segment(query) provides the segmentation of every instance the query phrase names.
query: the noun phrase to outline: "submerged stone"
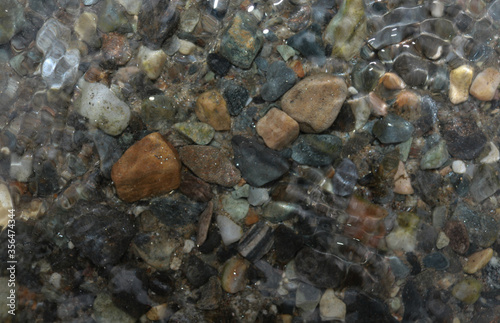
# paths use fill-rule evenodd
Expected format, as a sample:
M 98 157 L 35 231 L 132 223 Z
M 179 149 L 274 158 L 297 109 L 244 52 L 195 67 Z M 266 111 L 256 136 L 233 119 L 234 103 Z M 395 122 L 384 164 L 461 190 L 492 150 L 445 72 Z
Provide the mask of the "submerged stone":
M 268 147 L 272 149 L 279 150 L 283 149 L 296 139 L 299 134 L 299 124 L 284 112 L 276 108 L 272 108 L 266 115 L 257 122 L 256 129 L 257 133 L 261 136 Z
M 421 169 L 433 169 L 440 168 L 448 159 L 448 152 L 446 148 L 446 143 L 442 139 L 438 144 L 434 146 L 428 151 L 424 155 L 421 160 L 420 165 Z
M 276 101 L 278 99 L 294 85 L 296 81 L 296 75 L 294 71 L 288 67 L 283 61 L 278 61 L 271 64 L 268 69 L 266 76 L 267 82 L 262 86 L 261 91 L 261 96 L 265 101 L 272 102 Z
M 198 217 L 203 211 L 205 209 L 206 203 L 198 202 L 191 200 L 182 194 L 178 193 L 175 193 L 164 197 L 159 197 L 151 200 L 149 204 L 149 208 L 154 215 L 164 224 L 171 227 L 179 227 L 198 222 Z
M 249 97 L 249 93 L 247 89 L 234 83 L 230 83 L 224 91 L 223 95 L 226 100 L 228 109 L 231 116 L 239 115 L 247 103 Z
M 423 265 L 429 268 L 433 268 L 437 270 L 444 270 L 449 267 L 449 263 L 448 259 L 441 253 L 439 252 L 435 252 L 425 256 L 423 259 Z
M 486 143 L 487 139 L 483 132 L 472 118 L 458 116 L 452 118 L 448 121 L 442 122 L 441 131 L 443 138 L 446 142 L 448 150 L 453 157 L 460 159 L 474 159 L 479 155 Z
M 487 164 L 481 164 L 475 173 L 472 179 L 470 187 L 470 192 L 474 200 L 479 203 L 496 193 L 500 187 L 500 183 L 497 172 L 494 168 Z
M 398 116 L 390 112 L 387 116 L 379 120 L 374 124 L 373 129 L 373 133 L 382 143 L 386 144 L 399 143 L 408 140 L 411 136 L 414 130 L 413 125 L 409 122 Z
M 339 137 L 332 135 L 322 135 L 307 134 L 303 135 L 300 135 L 298 139 L 292 144 L 292 154 L 291 158 L 298 163 L 317 167 L 331 164 L 336 159 L 340 157 L 342 146 L 342 141 Z
M 311 26 L 299 32 L 287 40 L 287 44 L 295 49 L 308 59 L 314 63 L 319 65 L 323 65 L 326 61 L 325 50 L 321 38 L 321 30 L 320 26 L 316 24 L 312 24 Z
M 143 36 L 145 41 L 145 45 L 154 50 L 161 48 L 163 42 L 175 32 L 179 21 L 179 15 L 174 3 L 167 0 L 143 0 L 141 8 L 138 17 L 137 29 L 139 34 Z
M 23 8 L 19 2 L 15 0 L 4 0 L 0 6 L 0 44 L 4 44 L 8 42 L 21 28 L 24 22 Z
M 172 127 L 190 139 L 195 143 L 201 145 L 206 145 L 210 143 L 214 136 L 215 132 L 214 128 L 209 125 L 205 123 L 199 122 L 184 122 L 180 123 L 177 123 Z
M 479 299 L 482 287 L 481 282 L 471 277 L 467 277 L 456 285 L 454 287 L 452 291 L 452 295 L 456 298 L 463 302 L 467 304 L 473 304 Z
M 348 196 L 352 194 L 354 190 L 358 178 L 358 174 L 356 166 L 350 159 L 344 158 L 340 164 L 335 170 L 335 174 L 332 180 L 333 188 L 334 193 L 340 196 Z

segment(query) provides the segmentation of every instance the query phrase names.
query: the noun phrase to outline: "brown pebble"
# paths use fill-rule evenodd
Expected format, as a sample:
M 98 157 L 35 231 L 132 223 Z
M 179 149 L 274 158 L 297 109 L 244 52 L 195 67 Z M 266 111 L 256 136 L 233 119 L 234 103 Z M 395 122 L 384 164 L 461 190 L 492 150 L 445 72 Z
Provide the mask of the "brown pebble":
M 101 48 L 105 62 L 114 66 L 121 66 L 126 64 L 130 59 L 132 55 L 130 47 L 129 42 L 126 36 L 120 33 L 112 32 L 113 33 L 103 34 L 102 37 L 102 48 Z
M 249 210 L 244 220 L 245 224 L 245 225 L 250 226 L 258 222 L 259 220 L 259 214 L 253 208 L 249 208 Z
M 182 162 L 196 175 L 207 182 L 227 187 L 231 187 L 237 184 L 241 178 L 240 172 L 223 153 L 221 149 L 210 146 L 190 145 L 179 148 L 179 152 Z
M 268 147 L 272 149 L 281 150 L 294 141 L 298 136 L 300 131 L 299 124 L 284 112 L 276 108 L 272 108 L 266 115 L 257 122 L 256 129 L 257 133 L 261 136 Z
M 221 94 L 214 90 L 205 92 L 198 97 L 196 104 L 195 112 L 199 120 L 208 124 L 212 126 L 215 130 L 219 131 L 230 130 L 231 126 L 231 121 L 229 113 L 227 109 L 226 102 Z
M 456 221 L 448 221 L 444 227 L 443 232 L 447 235 L 450 240 L 450 245 L 451 249 L 460 254 L 465 254 L 469 248 L 470 243 L 468 234 L 466 226 L 462 222 Z
M 468 273 L 469 274 L 473 274 L 485 267 L 491 259 L 493 255 L 493 249 L 491 248 L 487 248 L 487 249 L 477 252 L 469 256 L 467 262 L 464 267 L 464 272 Z
M 203 202 L 207 202 L 212 199 L 213 195 L 210 184 L 207 183 L 201 179 L 193 175 L 188 171 L 182 172 L 181 183 L 179 187 L 180 192 L 192 199 L 196 201 Z
M 477 75 L 472 84 L 470 88 L 470 94 L 480 100 L 485 101 L 489 101 L 493 99 L 500 83 L 500 72 L 496 69 L 491 67 L 486 69 Z
M 143 198 L 161 195 L 179 187 L 181 179 L 180 171 L 181 165 L 177 151 L 160 133 L 156 132 L 148 135 L 127 149 L 123 155 L 112 167 L 111 177 L 114 182 L 118 196 L 123 200 L 127 202 L 133 202 Z
M 208 232 L 211 222 L 213 211 L 213 202 L 211 201 L 209 202 L 208 202 L 207 206 L 204 211 L 200 214 L 198 224 L 197 238 L 196 242 L 197 246 L 201 246 L 206 240 Z
M 404 82 L 398 75 L 394 73 L 389 72 L 387 73 L 386 73 L 380 78 L 379 83 L 383 84 L 386 89 L 393 90 L 399 90 L 403 89 L 407 86 Z
M 290 66 L 292 69 L 296 74 L 298 78 L 302 78 L 306 75 L 305 74 L 301 61 L 297 60 L 295 60 L 290 63 Z
M 388 111 L 388 106 L 386 102 L 384 101 L 378 96 L 373 92 L 370 92 L 368 96 L 368 100 L 372 114 L 377 117 L 382 117 L 387 115 Z
M 411 91 L 405 90 L 398 93 L 395 104 L 397 108 L 401 109 L 406 108 L 416 108 L 419 106 L 420 102 L 420 97 L 415 93 Z

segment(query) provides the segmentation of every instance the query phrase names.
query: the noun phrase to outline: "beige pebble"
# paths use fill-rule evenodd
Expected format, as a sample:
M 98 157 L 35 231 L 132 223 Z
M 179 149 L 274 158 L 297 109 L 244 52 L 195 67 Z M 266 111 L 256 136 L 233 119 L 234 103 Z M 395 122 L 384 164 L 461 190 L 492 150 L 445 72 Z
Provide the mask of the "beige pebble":
M 324 131 L 332 125 L 336 118 L 348 93 L 346 84 L 343 79 L 327 74 L 317 74 L 308 77 L 299 82 L 287 92 L 286 92 L 281 101 L 283 111 L 298 122 L 302 131 L 308 133 L 318 133 Z
M 371 112 L 374 116 L 378 117 L 382 117 L 387 115 L 388 111 L 388 106 L 386 102 L 373 92 L 370 92 L 368 96 L 368 100 L 370 105 Z
M 464 102 L 468 99 L 469 92 L 469 88 L 471 84 L 473 75 L 473 68 L 467 65 L 463 65 L 455 69 L 450 72 L 450 82 L 449 95 L 450 101 L 454 104 L 458 104 Z
M 443 232 L 439 232 L 436 242 L 436 246 L 438 249 L 442 249 L 449 245 L 450 240 L 447 235 Z
M 400 90 L 405 88 L 406 86 L 405 82 L 396 74 L 394 73 L 389 72 L 387 73 L 386 73 L 380 78 L 379 83 L 383 84 L 384 87 L 390 90 Z
M 487 248 L 487 249 L 477 252 L 468 257 L 467 263 L 465 264 L 464 269 L 463 267 L 464 271 L 465 272 L 469 274 L 473 274 L 487 265 L 487 264 L 491 259 L 493 255 L 493 249 L 491 248 Z
M 394 177 L 395 182 L 394 183 L 394 192 L 398 194 L 406 195 L 410 195 L 414 193 L 414 191 L 412 187 L 410 178 L 406 172 L 404 163 L 400 160 L 399 163 L 398 168 Z
M 230 130 L 231 126 L 231 121 L 229 113 L 227 109 L 226 102 L 220 93 L 214 90 L 202 93 L 198 98 L 196 102 L 195 112 L 199 120 L 208 124 L 212 126 L 216 131 Z
M 152 50 L 142 45 L 137 55 L 139 59 L 139 66 L 142 71 L 151 79 L 157 79 L 161 74 L 165 63 L 167 59 L 166 53 L 162 50 Z
M 300 131 L 298 123 L 284 112 L 276 108 L 272 108 L 266 115 L 257 122 L 256 129 L 257 133 L 262 137 L 265 143 L 269 148 L 278 150 L 282 149 L 294 141 L 298 136 Z
M 178 50 L 180 54 L 185 55 L 191 55 L 194 51 L 196 49 L 196 45 L 191 42 L 181 39 L 179 39 L 180 45 L 179 50 Z
M 489 101 L 493 99 L 498 87 L 500 84 L 500 72 L 496 69 L 491 67 L 486 69 L 477 75 L 472 84 L 470 90 L 470 94 L 479 100 L 485 101 Z
M 336 297 L 333 289 L 327 289 L 322 296 L 319 305 L 320 315 L 323 320 L 344 320 L 346 313 L 346 305 L 343 301 Z
M 146 316 L 149 320 L 156 321 L 162 320 L 166 318 L 170 312 L 166 303 L 165 304 L 161 304 L 153 307 L 146 313 Z

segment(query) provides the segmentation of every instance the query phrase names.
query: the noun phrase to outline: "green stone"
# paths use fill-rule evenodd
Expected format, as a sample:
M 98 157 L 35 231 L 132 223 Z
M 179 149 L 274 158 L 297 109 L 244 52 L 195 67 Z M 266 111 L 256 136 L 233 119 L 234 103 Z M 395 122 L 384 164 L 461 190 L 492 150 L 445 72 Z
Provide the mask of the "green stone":
M 295 55 L 295 50 L 291 47 L 287 45 L 278 45 L 277 48 L 277 50 L 280 54 L 285 62 Z
M 236 186 L 235 189 L 231 194 L 234 199 L 246 198 L 249 196 L 250 190 L 250 185 L 246 184 L 245 184 L 241 186 Z
M 448 153 L 445 141 L 441 140 L 438 144 L 434 146 L 428 151 L 424 155 L 421 160 L 420 167 L 424 170 L 432 169 L 436 169 L 442 166 L 448 159 Z
M 396 146 L 397 149 L 399 149 L 401 161 L 406 162 L 410 151 L 413 138 L 411 136 L 409 139 L 397 145 Z
M 199 145 L 206 145 L 210 143 L 214 136 L 215 132 L 214 128 L 206 123 L 198 122 L 183 122 L 174 124 L 174 128 L 179 132 L 190 139 L 195 143 Z
M 249 210 L 249 204 L 246 199 L 235 199 L 229 194 L 227 194 L 222 197 L 222 206 L 225 212 L 227 212 L 231 218 L 233 220 L 237 222 L 243 220 L 247 214 Z
M 109 32 L 118 31 L 124 33 L 131 32 L 132 30 L 131 26 L 127 18 L 125 9 L 120 5 L 113 0 L 106 0 L 104 8 L 100 12 L 98 16 L 98 22 L 97 26 L 100 31 L 105 32 Z
M 467 277 L 456 285 L 455 286 L 452 291 L 452 294 L 454 297 L 467 304 L 473 304 L 479 299 L 482 287 L 481 283 L 476 279 L 471 277 Z

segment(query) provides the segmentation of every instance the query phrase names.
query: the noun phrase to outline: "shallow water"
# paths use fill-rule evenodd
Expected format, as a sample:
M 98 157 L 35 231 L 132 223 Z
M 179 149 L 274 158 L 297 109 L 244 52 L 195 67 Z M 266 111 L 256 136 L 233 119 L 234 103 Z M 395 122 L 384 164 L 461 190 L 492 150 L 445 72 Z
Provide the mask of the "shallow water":
M 0 316 L 1 322 L 336 322 L 496 322 L 500 320 L 500 247 L 499 168 L 500 0 L 452 1 L 285 0 L 281 1 L 51 0 L 4 0 L 0 5 L 0 223 L 1 227 Z

